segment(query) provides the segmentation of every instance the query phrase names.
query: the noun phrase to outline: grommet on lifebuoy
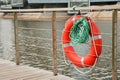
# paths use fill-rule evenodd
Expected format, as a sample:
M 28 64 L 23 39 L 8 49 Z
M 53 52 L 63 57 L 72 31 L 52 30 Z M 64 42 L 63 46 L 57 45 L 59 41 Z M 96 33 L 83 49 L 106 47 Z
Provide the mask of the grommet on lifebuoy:
M 86 56 L 84 56 L 84 57 L 77 54 L 72 46 L 70 45 L 71 41 L 70 35 L 70 31 L 72 28 L 74 24 L 74 22 L 75 22 L 79 19 L 85 17 L 81 15 L 77 15 L 75 16 L 71 16 L 73 17 L 69 18 L 65 25 L 65 27 L 62 34 L 62 43 L 64 52 L 69 60 L 75 65 L 81 68 L 83 68 L 93 66 L 99 57 L 101 53 L 102 49 L 102 40 L 100 32 L 97 25 L 96 24 L 91 18 L 87 17 L 86 18 L 90 25 L 90 34 L 89 32 L 90 37 L 94 38 L 91 40 L 91 46 L 90 50 Z

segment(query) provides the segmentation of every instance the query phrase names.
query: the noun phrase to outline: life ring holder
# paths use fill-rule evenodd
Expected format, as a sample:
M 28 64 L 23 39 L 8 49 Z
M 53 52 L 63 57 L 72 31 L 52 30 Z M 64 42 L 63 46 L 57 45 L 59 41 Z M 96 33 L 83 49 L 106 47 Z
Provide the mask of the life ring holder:
M 84 57 L 80 56 L 75 52 L 73 48 L 70 44 L 71 38 L 70 40 L 70 36 L 69 38 L 70 31 L 75 21 L 79 20 L 77 19 L 84 17 L 81 15 L 76 15 L 72 17 L 68 19 L 68 20 L 65 25 L 65 27 L 62 34 L 62 40 L 63 50 L 68 58 L 72 63 L 78 67 L 83 68 L 90 67 L 95 65 L 97 61 L 100 56 L 102 49 L 102 40 L 99 29 L 98 28 L 94 21 L 88 17 L 87 18 L 88 23 L 89 21 L 91 31 L 90 33 L 91 39 L 92 37 L 91 44 L 91 48 L 87 55 Z

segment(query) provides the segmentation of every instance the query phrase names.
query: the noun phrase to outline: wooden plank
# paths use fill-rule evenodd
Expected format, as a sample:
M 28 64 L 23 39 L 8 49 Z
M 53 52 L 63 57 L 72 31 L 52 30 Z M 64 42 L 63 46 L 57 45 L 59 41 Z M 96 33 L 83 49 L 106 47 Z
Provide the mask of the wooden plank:
M 50 74 L 45 75 L 47 74 L 45 73 L 41 75 L 40 73 L 38 74 L 37 74 L 33 76 L 34 75 L 25 77 L 22 79 L 17 79 L 20 80 L 42 80 L 46 78 L 48 79 L 46 80 L 51 80 L 48 78 L 53 77 L 53 74 L 52 73 Z
M 93 18 L 95 19 L 93 20 L 112 20 L 112 11 L 94 11 L 96 12 L 91 12 L 87 14 L 85 14 L 85 16 L 89 16 Z M 120 19 L 120 12 L 118 10 L 118 19 Z
M 73 10 L 73 8 L 41 8 L 39 9 L 21 9 L 7 10 L 0 10 L 0 12 L 15 12 L 19 13 L 20 12 L 35 12 L 48 11 L 66 11 Z M 110 5 L 112 6 L 108 5 L 110 6 L 97 6 L 83 7 L 76 7 L 75 10 L 107 10 L 120 9 L 120 6 L 118 5 Z
M 14 68 L 9 67 L 2 70 L 1 71 L 0 76 L 2 76 L 12 74 L 16 74 L 22 72 L 31 71 L 31 69 L 24 69 L 24 67 L 20 67 L 18 68 L 14 66 L 12 67 Z M 9 69 L 8 70 L 8 68 L 9 68 Z M 33 71 L 33 70 L 32 69 L 32 71 Z
M 8 67 L 11 69 L 6 70 L 8 69 L 6 68 L 3 70 L 2 71 L 0 74 L 0 76 L 12 74 L 20 73 L 21 72 L 34 71 L 38 71 L 38 69 L 31 69 L 27 68 L 20 66 L 22 67 L 17 66 L 13 66 L 13 69 L 10 68 L 12 67 Z
M 3 80 L 3 79 L 7 80 L 8 79 L 12 79 L 26 76 L 31 75 L 35 75 L 39 73 L 42 73 L 40 74 L 44 73 L 44 70 L 40 70 L 35 68 L 34 70 L 34 68 L 29 70 L 30 69 L 28 69 L 24 67 L 25 68 L 20 70 L 18 69 L 17 71 L 17 69 L 14 71 L 7 72 L 7 73 L 2 75 L 2 77 L 0 74 L 0 79 L 2 79 Z
M 46 75 L 46 73 L 42 72 L 41 73 L 37 73 L 33 75 L 32 73 L 31 75 L 25 75 L 26 76 L 18 77 L 13 79 L 13 80 L 33 80 L 34 79 L 42 76 L 42 77 Z M 42 73 L 42 74 L 41 74 Z
M 22 77 L 29 76 L 33 76 L 41 73 L 42 75 L 43 71 L 39 72 L 41 71 L 35 70 L 37 71 L 31 70 L 28 71 L 24 71 L 15 73 L 11 73 L 10 75 L 3 76 L 2 78 L 0 77 L 1 80 L 7 80 L 16 79 Z M 44 75 L 46 75 L 45 73 Z
M 30 21 L 51 21 L 52 19 L 52 15 L 50 14 L 44 14 L 40 13 L 42 14 L 36 13 L 37 14 L 33 13 L 18 13 L 17 18 L 17 20 L 21 20 Z M 71 15 L 67 15 L 66 13 L 60 13 L 62 14 L 57 14 L 56 17 L 57 18 L 56 21 L 60 21 L 68 19 Z M 1 13 L 0 18 L 7 19 L 14 19 L 13 14 L 5 14 L 7 15 L 2 14 Z
M 39 69 L 26 66 L 22 65 L 15 65 L 15 63 L 8 61 L 4 60 L 6 61 L 0 59 L 0 71 L 1 69 L 0 76 L 0 80 L 76 80 L 71 78 L 70 78 L 63 75 L 54 76 L 53 73 L 48 71 Z
M 16 68 L 16 66 L 10 66 L 2 65 L 4 66 L 0 66 L 0 72 L 1 70 L 0 74 L 2 74 L 6 72 L 7 71 L 8 72 L 9 71 L 13 71 L 19 69 L 24 69 L 22 67 Z M 4 72 L 3 73 L 3 71 L 4 71 Z

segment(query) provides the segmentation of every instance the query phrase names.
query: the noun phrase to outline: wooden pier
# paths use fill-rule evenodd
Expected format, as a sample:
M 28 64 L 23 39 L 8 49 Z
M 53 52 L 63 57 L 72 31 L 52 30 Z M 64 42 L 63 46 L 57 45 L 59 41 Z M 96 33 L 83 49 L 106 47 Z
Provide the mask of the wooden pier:
M 54 76 L 53 72 L 48 71 L 35 68 L 30 67 L 23 65 L 17 65 L 13 62 L 8 61 L 6 60 L 0 59 L 0 80 L 76 80 L 63 75 L 60 75 Z
M 73 10 L 73 8 L 44 8 L 46 9 L 40 8 L 42 9 L 23 9 L 5 10 L 0 10 L 0 13 L 10 13 L 14 14 L 11 16 L 5 15 L 0 16 L 0 18 L 13 18 L 14 20 L 14 24 L 15 42 L 16 62 L 17 65 L 11 62 L 2 60 L 0 58 L 0 80 L 74 80 L 74 79 L 67 77 L 66 77 L 62 75 L 57 75 L 57 50 L 56 46 L 57 42 L 56 31 L 56 20 L 58 17 L 56 16 L 56 12 L 61 11 L 66 11 Z M 34 18 L 35 22 L 36 20 L 40 21 L 42 20 L 40 15 L 36 16 L 37 15 L 31 15 L 33 16 L 28 19 L 28 15 L 21 15 L 17 15 L 20 13 L 33 13 L 31 12 L 38 13 L 42 11 L 43 12 L 52 12 L 52 15 L 46 18 L 52 21 L 52 33 L 54 34 L 53 37 L 53 66 L 54 66 L 53 70 L 54 74 L 52 72 L 44 71 L 46 70 L 41 70 L 34 68 L 29 67 L 27 66 L 23 66 L 19 65 L 19 53 L 18 36 L 18 30 L 17 21 L 23 19 L 21 20 L 25 19 L 26 20 L 33 20 L 32 18 L 35 17 L 37 18 L 35 20 Z M 111 20 L 112 18 L 112 80 L 118 80 L 117 77 L 117 56 L 118 52 L 117 48 L 118 48 L 117 42 L 118 42 L 117 36 L 118 36 L 117 30 L 118 26 L 117 24 L 118 16 L 118 11 L 120 10 L 120 6 L 118 5 L 112 5 L 110 6 L 99 6 L 81 7 L 76 7 L 75 10 L 82 10 L 99 11 L 112 11 L 110 15 L 109 13 Z M 104 13 L 105 17 L 109 14 L 107 12 L 106 15 Z M 98 14 L 100 14 L 99 13 L 96 15 L 94 16 L 99 17 Z M 62 15 L 61 19 L 65 18 Z M 25 18 L 25 16 L 26 16 L 26 19 Z M 89 13 L 88 15 L 90 15 Z M 101 15 L 100 17 L 101 18 Z M 58 76 L 55 76 L 56 75 Z

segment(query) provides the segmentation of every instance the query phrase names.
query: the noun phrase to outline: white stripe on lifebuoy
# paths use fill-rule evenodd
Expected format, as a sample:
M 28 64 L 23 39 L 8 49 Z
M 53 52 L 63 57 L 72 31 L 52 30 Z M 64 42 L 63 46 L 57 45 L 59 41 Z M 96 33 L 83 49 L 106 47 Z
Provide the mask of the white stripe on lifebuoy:
M 82 57 L 81 60 L 82 67 L 85 67 L 84 61 L 84 57 Z
M 67 47 L 72 45 L 69 43 L 65 44 L 63 44 L 63 47 Z
M 96 35 L 98 36 L 92 36 L 93 41 L 94 40 L 103 38 L 100 36 L 102 35 Z

